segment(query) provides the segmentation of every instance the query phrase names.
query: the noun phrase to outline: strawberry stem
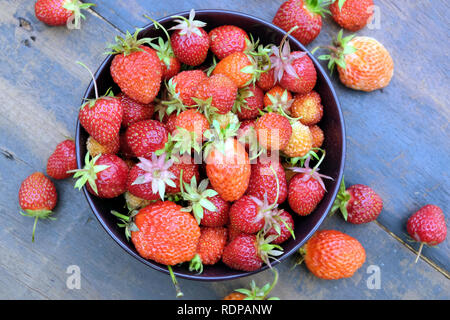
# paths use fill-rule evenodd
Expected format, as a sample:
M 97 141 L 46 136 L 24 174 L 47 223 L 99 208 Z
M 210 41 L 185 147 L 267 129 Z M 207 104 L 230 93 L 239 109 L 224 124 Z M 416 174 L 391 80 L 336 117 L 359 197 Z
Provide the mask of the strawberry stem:
M 96 99 L 100 99 L 99 98 L 98 90 L 96 82 L 94 75 L 90 69 L 83 63 L 79 61 L 76 61 L 76 63 L 82 66 L 88 71 L 91 76 L 94 85 L 95 95 Z
M 418 253 L 415 260 L 415 263 L 417 263 L 419 258 L 421 255 L 422 250 L 424 245 L 424 242 L 421 242 Z
M 175 287 L 176 293 L 176 297 L 179 298 L 183 296 L 185 296 L 184 295 L 180 289 L 177 279 L 174 274 L 171 266 L 169 265 L 167 265 L 168 271 L 169 269 L 170 276 Z

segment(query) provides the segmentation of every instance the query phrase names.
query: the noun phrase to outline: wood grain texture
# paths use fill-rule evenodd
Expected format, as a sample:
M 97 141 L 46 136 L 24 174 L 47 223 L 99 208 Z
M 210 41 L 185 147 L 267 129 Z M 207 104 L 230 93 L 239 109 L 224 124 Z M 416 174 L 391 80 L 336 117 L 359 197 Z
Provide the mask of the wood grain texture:
M 0 214 L 3 218 L 0 230 L 0 299 L 173 299 L 174 293 L 170 278 L 145 266 L 129 256 L 106 234 L 95 219 L 82 194 L 74 190 L 71 179 L 56 182 L 59 199 L 54 221 L 43 221 L 38 223 L 35 244 L 31 243 L 32 220 L 18 214 L 17 193 L 21 181 L 34 171 L 44 171 L 47 158 L 58 142 L 73 134 L 80 100 L 89 82 L 89 75 L 73 61 L 80 60 L 94 69 L 103 59 L 104 46 L 121 30 L 146 23 L 140 13 L 146 12 L 157 18 L 174 12 L 196 8 L 217 7 L 242 11 L 270 20 L 281 2 L 265 1 L 230 1 L 209 5 L 203 1 L 168 1 L 164 2 L 132 1 L 97 1 L 96 12 L 88 13 L 81 30 L 68 32 L 65 28 L 50 28 L 35 20 L 32 1 L 4 0 L 0 4 L 0 87 L 3 97 L 0 107 Z M 396 64 L 396 74 L 390 87 L 380 92 L 364 94 L 349 90 L 335 82 L 345 114 L 348 134 L 348 150 L 346 175 L 348 183 L 366 183 L 373 186 L 385 200 L 385 209 L 378 220 L 384 227 L 404 239 L 404 224 L 409 214 L 428 201 L 438 204 L 448 213 L 449 110 L 447 89 L 449 64 L 442 53 L 448 51 L 448 43 L 444 40 L 449 24 L 443 15 L 449 5 L 441 1 L 433 6 L 413 1 L 406 8 L 379 1 L 382 10 L 382 30 L 362 30 L 361 34 L 372 35 L 384 43 L 392 53 Z M 280 282 L 272 294 L 284 299 L 449 299 L 449 280 L 423 261 L 413 264 L 415 254 L 374 223 L 358 226 L 346 224 L 339 216 L 327 218 L 322 228 L 341 230 L 357 238 L 367 250 L 367 261 L 352 279 L 325 281 L 315 278 L 302 266 L 290 270 L 296 257 L 289 258 L 279 266 Z M 247 286 L 251 277 L 227 282 L 209 283 L 179 280 L 187 299 L 220 299 L 234 289 Z M 449 266 L 448 241 L 438 247 L 425 251 L 425 255 L 444 268 Z M 79 265 L 82 277 L 80 291 L 66 288 L 67 267 L 71 265 Z M 375 291 L 366 287 L 368 265 L 379 265 L 381 272 L 381 288 Z M 328 19 L 324 31 L 310 47 L 327 42 L 337 29 Z M 272 278 L 269 270 L 253 277 L 261 286 Z M 425 43 L 420 39 L 430 30 L 437 30 Z
M 345 119 L 347 135 L 347 151 L 345 175 L 347 184 L 367 184 L 377 191 L 384 200 L 384 209 L 378 220 L 385 227 L 416 250 L 420 245 L 409 242 L 406 230 L 406 222 L 409 216 L 426 204 L 435 204 L 442 208 L 447 218 L 450 211 L 450 176 L 447 167 L 450 162 L 450 133 L 449 126 L 450 116 L 448 84 L 450 80 L 450 63 L 445 54 L 450 48 L 448 38 L 450 23 L 445 14 L 450 8 L 450 2 L 433 3 L 416 0 L 400 4 L 394 1 L 375 1 L 379 18 L 379 28 L 374 22 L 372 27 L 367 27 L 356 34 L 377 38 L 390 52 L 395 64 L 394 78 L 387 88 L 370 93 L 354 91 L 342 85 L 337 76 L 332 77 L 341 103 Z M 163 2 L 98 0 L 95 10 L 123 31 L 147 24 L 144 13 L 157 18 L 192 9 L 224 9 L 240 11 L 271 21 L 282 1 L 227 1 L 217 2 L 168 0 Z M 450 269 L 450 248 L 448 239 L 438 247 L 424 249 L 423 254 L 443 269 Z M 330 17 L 326 17 L 319 37 L 308 46 L 310 50 L 319 45 L 327 45 L 340 29 Z

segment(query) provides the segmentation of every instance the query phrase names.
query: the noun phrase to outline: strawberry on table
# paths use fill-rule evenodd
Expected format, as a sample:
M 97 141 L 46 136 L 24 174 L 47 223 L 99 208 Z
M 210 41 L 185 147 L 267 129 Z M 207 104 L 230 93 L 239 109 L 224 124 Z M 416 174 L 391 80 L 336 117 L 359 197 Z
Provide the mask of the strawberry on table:
M 329 7 L 332 17 L 341 27 L 347 30 L 355 32 L 363 28 L 370 20 L 372 16 L 373 12 L 373 7 L 374 5 L 373 0 L 335 0 Z
M 75 143 L 72 139 L 67 139 L 58 144 L 53 152 L 48 159 L 46 171 L 48 176 L 54 179 L 64 179 L 69 177 L 73 174 L 67 173 L 67 171 L 77 169 Z
M 81 18 L 85 20 L 85 17 L 81 10 L 85 10 L 95 5 L 91 3 L 84 3 L 78 0 L 37 0 L 35 4 L 35 14 L 37 19 L 48 25 L 55 26 L 67 25 L 68 28 L 73 29 L 80 29 Z
M 114 81 L 124 93 L 132 99 L 143 104 L 148 104 L 153 101 L 159 91 L 163 73 L 161 62 L 155 50 L 143 44 L 151 44 L 151 39 L 147 38 L 138 39 L 139 29 L 132 35 L 128 30 L 125 37 L 116 36 L 116 43 L 109 45 L 109 54 L 115 55 L 111 63 L 110 72 Z
M 212 52 L 216 55 L 219 60 L 221 60 L 232 53 L 237 52 L 243 52 L 247 50 L 251 45 L 249 37 L 247 33 L 242 29 L 236 26 L 232 25 L 223 25 L 213 29 L 209 32 L 210 44 L 210 48 Z
M 440 244 L 446 239 L 447 233 L 447 227 L 444 214 L 441 208 L 435 205 L 428 204 L 420 209 L 409 218 L 407 222 L 407 232 L 415 241 L 420 242 L 420 247 L 415 262 L 417 263 L 422 251 L 423 245 L 434 246 Z
M 195 12 L 193 8 L 190 12 L 188 20 L 187 18 L 180 16 L 174 16 L 171 18 L 178 18 L 173 21 L 178 24 L 168 30 L 175 30 L 171 36 L 171 43 L 174 54 L 179 60 L 181 62 L 187 65 L 193 66 L 197 66 L 201 64 L 205 61 L 210 45 L 210 40 L 208 35 L 203 28 L 207 24 L 203 22 L 195 19 Z
M 56 205 L 57 201 L 57 196 L 56 189 L 52 181 L 46 177 L 42 172 L 35 172 L 26 178 L 21 184 L 19 191 L 19 205 L 24 212 L 20 212 L 22 215 L 35 218 L 32 235 L 32 240 L 34 243 L 34 238 L 37 221 L 40 219 L 47 219 L 54 220 L 54 218 L 49 216 L 53 213 L 52 211 Z

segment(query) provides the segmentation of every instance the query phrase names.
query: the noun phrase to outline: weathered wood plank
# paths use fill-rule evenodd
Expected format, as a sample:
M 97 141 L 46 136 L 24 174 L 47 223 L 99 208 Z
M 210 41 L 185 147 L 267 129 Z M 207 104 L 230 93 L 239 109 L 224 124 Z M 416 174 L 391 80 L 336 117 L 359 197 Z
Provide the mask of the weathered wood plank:
M 370 93 L 357 92 L 342 86 L 335 75 L 334 82 L 345 116 L 348 148 L 345 175 L 347 184 L 363 183 L 372 186 L 384 199 L 384 210 L 378 220 L 384 226 L 405 241 L 407 240 L 405 224 L 408 217 L 422 206 L 429 203 L 439 205 L 447 215 L 450 210 L 450 179 L 447 166 L 450 161 L 450 132 L 448 128 L 450 117 L 448 84 L 450 79 L 450 63 L 445 54 L 449 49 L 448 35 L 450 31 L 450 24 L 444 13 L 450 9 L 449 2 L 432 3 L 416 0 L 400 5 L 387 0 L 374 2 L 380 15 L 379 28 L 361 30 L 358 34 L 375 37 L 390 51 L 395 63 L 395 75 L 389 87 L 381 91 Z M 96 11 L 123 30 L 145 25 L 148 21 L 142 16 L 145 12 L 156 19 L 176 12 L 197 9 L 217 8 L 240 11 L 271 21 L 281 1 L 229 1 L 217 2 L 168 0 L 163 2 L 98 0 Z M 450 250 L 448 240 L 437 248 L 425 248 L 424 255 L 434 261 L 442 268 L 450 268 Z M 327 16 L 320 35 L 308 48 L 329 43 L 330 39 L 336 35 L 340 28 Z M 419 245 L 411 244 L 416 250 Z

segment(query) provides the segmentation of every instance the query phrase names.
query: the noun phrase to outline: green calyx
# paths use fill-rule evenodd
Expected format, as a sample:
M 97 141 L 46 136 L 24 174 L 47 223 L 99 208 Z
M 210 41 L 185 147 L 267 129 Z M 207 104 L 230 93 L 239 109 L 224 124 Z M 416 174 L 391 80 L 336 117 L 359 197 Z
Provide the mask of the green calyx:
M 98 194 L 97 184 L 96 186 L 97 173 L 98 173 L 110 167 L 109 165 L 95 165 L 96 161 L 100 158 L 101 154 L 98 155 L 92 159 L 90 159 L 90 155 L 87 151 L 85 158 L 85 165 L 83 169 L 78 169 L 67 171 L 69 173 L 75 173 L 73 177 L 74 179 L 78 178 L 77 182 L 76 182 L 74 187 L 80 190 L 87 182 L 89 185 L 96 194 Z
M 262 229 L 256 236 L 257 240 L 256 241 L 258 254 L 262 261 L 266 264 L 272 269 L 271 265 L 270 260 L 277 260 L 276 256 L 277 257 L 283 254 L 283 248 L 276 244 L 270 243 L 279 236 L 277 235 L 270 235 L 266 237 Z
M 139 229 L 135 223 L 134 222 L 134 217 L 138 214 L 138 210 L 131 210 L 128 215 L 125 215 L 118 212 L 112 209 L 111 214 L 112 214 L 118 218 L 121 222 L 116 224 L 121 228 L 125 228 L 125 234 L 127 241 L 129 241 L 131 237 L 131 232 L 134 231 L 139 231 Z
M 158 22 L 147 15 L 143 16 L 153 22 L 155 29 L 162 29 L 165 34 L 167 38 L 167 41 L 165 41 L 160 37 L 157 38 L 158 43 L 156 44 L 152 42 L 149 45 L 154 49 L 155 49 L 160 60 L 161 60 L 169 69 L 170 65 L 171 58 L 175 57 L 170 41 L 170 36 L 165 28 Z
M 178 161 L 178 157 L 186 154 L 190 155 L 193 149 L 196 153 L 200 153 L 202 148 L 199 142 L 196 132 L 192 132 L 180 127 L 176 127 L 176 133 L 173 135 L 169 134 L 168 139 L 163 149 L 157 150 L 155 154 L 159 156 L 165 153 L 168 159 L 174 159 L 174 163 Z
M 344 176 L 341 181 L 341 182 L 338 194 L 334 203 L 331 209 L 331 214 L 333 214 L 339 209 L 343 216 L 346 222 L 348 216 L 347 205 L 350 200 L 351 196 L 346 190 L 345 182 L 344 181 Z
M 204 145 L 204 155 L 205 159 L 209 154 L 213 147 L 220 152 L 225 155 L 225 149 L 226 141 L 230 138 L 237 136 L 238 128 L 239 130 L 240 123 L 229 123 L 225 128 L 221 128 L 220 124 L 217 120 L 213 120 L 210 128 L 204 132 L 204 136 L 207 141 Z
M 310 159 L 314 158 L 319 161 L 321 159 L 320 158 L 317 153 L 319 150 L 323 155 L 324 150 L 320 148 L 312 148 L 308 153 L 301 157 L 291 157 L 293 158 L 287 157 L 287 162 L 292 166 L 297 166 L 304 167 L 305 162 L 309 157 Z
M 203 271 L 203 264 L 201 258 L 198 254 L 196 254 L 189 264 L 189 271 L 194 272 L 198 272 L 196 273 L 201 274 Z
M 332 73 L 336 65 L 345 70 L 346 66 L 345 57 L 350 54 L 354 54 L 357 50 L 354 46 L 349 43 L 356 35 L 350 35 L 346 37 L 343 37 L 343 29 L 341 29 L 337 35 L 336 39 L 333 41 L 332 45 L 323 47 L 319 46 L 312 50 L 313 55 L 317 50 L 321 48 L 330 51 L 330 54 L 321 55 L 317 58 L 320 60 L 328 61 L 328 68 Z
M 126 33 L 125 38 L 121 36 L 116 36 L 115 38 L 116 44 L 110 44 L 107 46 L 108 50 L 106 54 L 116 55 L 114 54 L 122 54 L 126 56 L 134 52 L 145 51 L 139 46 L 146 44 L 150 45 L 154 39 L 150 38 L 144 38 L 138 39 L 138 35 L 142 29 L 137 28 L 134 34 L 131 34 L 128 30 Z
M 204 117 L 205 116 L 209 123 L 211 123 L 214 116 L 218 113 L 218 109 L 216 107 L 212 106 L 212 96 L 208 98 L 203 100 L 198 98 L 192 97 L 191 99 L 195 102 L 199 112 L 203 113 Z
M 67 25 L 69 29 L 80 29 L 81 21 L 81 19 L 85 19 L 86 18 L 84 14 L 83 14 L 81 10 L 86 10 L 91 7 L 96 5 L 92 3 L 84 3 L 78 0 L 68 0 L 63 4 L 63 8 L 64 8 L 72 12 L 72 16 Z
M 242 88 L 240 88 L 237 95 L 236 99 L 232 108 L 232 112 L 236 113 L 240 113 L 244 107 L 245 110 L 246 109 L 251 109 L 248 105 L 246 99 L 254 96 L 254 93 L 250 90 L 248 86 Z
M 347 0 L 333 0 L 333 3 L 337 1 L 338 1 L 338 6 L 340 11 L 342 11 L 342 8 L 346 1 Z
M 35 219 L 33 226 L 32 237 L 32 242 L 34 242 L 35 237 L 35 233 L 37 222 L 39 219 L 43 219 L 56 220 L 56 218 L 50 216 L 53 212 L 50 210 L 42 209 L 38 210 L 24 209 L 25 212 L 19 211 L 20 214 L 24 216 L 36 218 Z
M 334 1 L 332 0 L 304 0 L 304 4 L 309 11 L 315 14 L 317 14 L 323 17 L 326 14 L 324 13 L 331 14 L 327 7 Z
M 278 272 L 276 269 L 272 269 L 274 276 L 273 282 L 265 284 L 264 286 L 260 288 L 256 286 L 256 284 L 253 279 L 250 284 L 250 289 L 236 289 L 235 291 L 243 294 L 247 296 L 244 300 L 281 300 L 277 297 L 273 297 L 267 298 L 269 294 L 273 289 L 276 285 L 278 280 Z
M 181 210 L 183 211 L 192 212 L 199 225 L 204 215 L 204 209 L 208 210 L 212 212 L 216 212 L 217 210 L 216 206 L 208 199 L 215 196 L 219 193 L 212 189 L 207 189 L 210 180 L 206 179 L 202 180 L 198 186 L 195 176 L 193 176 L 189 184 L 181 181 L 180 183 L 181 189 L 181 195 L 184 200 L 189 202 L 189 206 Z
M 173 83 L 173 78 L 171 78 L 168 82 L 164 82 L 167 89 L 167 99 L 162 101 L 161 100 L 161 105 L 166 106 L 166 114 L 169 115 L 173 113 L 175 111 L 177 115 L 179 114 L 183 111 L 187 109 L 187 106 L 185 106 L 180 97 L 179 93 L 176 92 L 176 85 L 177 84 Z

